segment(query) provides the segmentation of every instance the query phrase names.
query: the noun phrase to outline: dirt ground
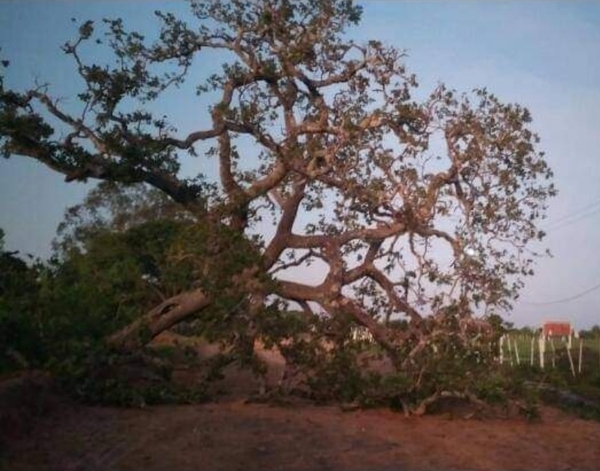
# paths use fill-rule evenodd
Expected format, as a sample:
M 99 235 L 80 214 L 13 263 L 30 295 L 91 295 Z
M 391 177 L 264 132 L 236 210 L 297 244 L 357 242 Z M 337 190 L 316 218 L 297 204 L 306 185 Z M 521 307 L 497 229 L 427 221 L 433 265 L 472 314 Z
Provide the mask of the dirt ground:
M 61 405 L 38 420 L 27 434 L 11 442 L 4 452 L 0 467 L 7 470 L 143 470 L 246 470 L 407 469 L 418 470 L 441 469 L 485 470 L 550 469 L 600 469 L 600 424 L 571 417 L 552 409 L 543 409 L 541 421 L 529 423 L 521 419 L 469 420 L 438 416 L 408 418 L 388 410 L 375 410 L 344 412 L 335 407 L 300 406 L 286 407 L 238 402 L 183 406 L 162 406 L 139 410 Z
M 0 382 L 0 469 L 11 470 L 256 470 L 383 470 L 388 469 L 539 470 L 600 469 L 600 423 L 577 418 L 552 408 L 541 408 L 541 418 L 530 423 L 523 418 L 466 419 L 462 412 L 406 418 L 403 414 L 384 409 L 343 411 L 338 407 L 321 407 L 300 402 L 278 406 L 245 402 L 241 397 L 249 379 L 233 372 L 226 387 L 238 393 L 224 398 L 222 402 L 197 405 L 160 406 L 137 409 L 82 406 L 56 396 L 47 377 L 42 374 Z

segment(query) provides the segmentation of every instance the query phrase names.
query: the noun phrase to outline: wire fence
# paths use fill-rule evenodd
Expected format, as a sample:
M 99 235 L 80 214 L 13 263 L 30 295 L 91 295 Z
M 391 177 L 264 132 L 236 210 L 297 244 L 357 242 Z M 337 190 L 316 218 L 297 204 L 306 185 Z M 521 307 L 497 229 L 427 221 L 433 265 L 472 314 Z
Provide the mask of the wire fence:
M 501 364 L 519 365 L 526 364 L 544 369 L 549 368 L 568 368 L 573 376 L 594 372 L 600 373 L 600 336 L 593 338 L 577 338 L 573 336 L 551 337 L 541 335 L 505 334 L 500 338 L 498 359 Z

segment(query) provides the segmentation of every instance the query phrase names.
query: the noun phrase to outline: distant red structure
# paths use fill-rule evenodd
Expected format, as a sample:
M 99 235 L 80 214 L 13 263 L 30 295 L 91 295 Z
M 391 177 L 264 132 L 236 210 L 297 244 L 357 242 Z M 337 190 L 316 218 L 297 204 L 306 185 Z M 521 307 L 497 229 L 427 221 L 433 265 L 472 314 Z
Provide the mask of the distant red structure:
M 542 330 L 542 335 L 546 337 L 569 337 L 573 334 L 573 329 L 570 322 L 563 322 L 549 321 L 543 323 Z

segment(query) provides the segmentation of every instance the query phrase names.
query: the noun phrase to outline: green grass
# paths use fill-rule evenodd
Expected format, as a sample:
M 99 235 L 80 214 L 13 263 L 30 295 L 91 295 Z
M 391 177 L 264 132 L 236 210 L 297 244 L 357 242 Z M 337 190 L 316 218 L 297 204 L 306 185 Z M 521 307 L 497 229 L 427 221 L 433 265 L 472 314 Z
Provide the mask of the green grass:
M 600 364 L 598 339 L 584 339 L 583 344 L 581 362 L 581 373 L 579 373 L 579 352 L 580 348 L 579 339 L 573 339 L 570 351 L 575 372 L 573 376 L 565 342 L 561 340 L 554 340 L 554 351 L 550 342 L 546 342 L 545 359 L 545 366 L 542 371 L 539 362 L 539 345 L 537 336 L 535 340 L 534 360 L 533 367 L 530 366 L 531 344 L 531 336 L 515 334 L 510 336 L 511 346 L 510 354 L 505 341 L 503 346 L 504 358 L 504 364 L 510 368 L 512 358 L 512 368 L 516 371 L 521 371 L 523 378 L 536 384 L 545 384 L 552 387 L 542 391 L 541 400 L 546 403 L 554 405 L 579 416 L 596 420 L 600 420 Z M 573 394 L 582 401 L 566 401 L 563 396 L 564 392 Z M 520 367 L 516 363 L 514 342 L 516 342 L 520 357 Z
M 506 342 L 503 343 L 504 361 L 508 363 L 512 360 L 513 364 L 516 364 L 516 356 L 514 347 L 514 343 L 516 342 L 521 364 L 530 364 L 531 358 L 531 336 L 519 334 L 514 334 L 510 336 L 511 347 L 510 352 Z M 566 368 L 567 372 L 571 370 L 566 347 L 566 343 L 559 339 L 554 340 L 554 352 L 550 341 L 546 342 L 546 346 L 544 359 L 545 367 L 552 367 L 554 358 L 555 367 Z M 582 362 L 582 374 L 586 371 L 600 373 L 600 341 L 597 339 L 583 339 Z M 580 340 L 573 338 L 570 351 L 576 372 L 578 372 L 579 352 L 579 344 Z M 538 338 L 534 337 L 534 365 L 539 366 L 540 361 L 539 356 L 539 347 Z

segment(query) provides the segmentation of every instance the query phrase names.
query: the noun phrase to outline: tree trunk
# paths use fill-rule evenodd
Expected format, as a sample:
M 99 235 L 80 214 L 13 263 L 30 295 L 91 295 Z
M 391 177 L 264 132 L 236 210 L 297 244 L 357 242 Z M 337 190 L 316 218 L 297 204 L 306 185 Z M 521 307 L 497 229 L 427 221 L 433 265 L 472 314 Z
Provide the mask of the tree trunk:
M 182 293 L 166 300 L 152 309 L 140 318 L 111 335 L 107 340 L 108 345 L 121 351 L 131 351 L 142 347 L 162 332 L 180 322 L 202 310 L 211 303 L 211 298 L 199 289 Z

